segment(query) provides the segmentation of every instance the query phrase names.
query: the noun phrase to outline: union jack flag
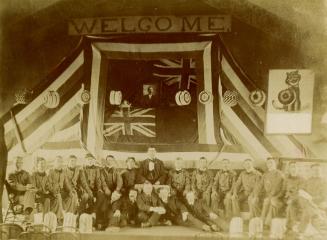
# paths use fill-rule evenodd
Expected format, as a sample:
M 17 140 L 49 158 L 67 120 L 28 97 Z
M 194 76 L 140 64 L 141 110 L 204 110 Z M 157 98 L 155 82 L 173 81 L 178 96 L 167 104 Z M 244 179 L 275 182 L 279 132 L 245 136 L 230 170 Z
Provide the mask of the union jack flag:
M 190 89 L 191 84 L 197 85 L 196 79 L 195 66 L 195 59 L 187 59 L 181 58 L 183 59 L 161 59 L 158 63 L 154 63 L 153 75 L 162 79 L 165 84 L 169 86 L 176 84 L 178 84 L 179 89 L 184 88 Z
M 121 111 L 118 110 L 113 112 L 113 113 L 109 118 L 105 120 L 104 127 L 104 136 L 109 137 L 115 135 L 131 135 L 129 136 L 135 135 L 149 137 L 153 138 L 156 137 L 155 126 L 156 128 L 155 120 L 156 116 L 155 115 L 155 108 L 136 108 L 129 111 L 125 110 Z

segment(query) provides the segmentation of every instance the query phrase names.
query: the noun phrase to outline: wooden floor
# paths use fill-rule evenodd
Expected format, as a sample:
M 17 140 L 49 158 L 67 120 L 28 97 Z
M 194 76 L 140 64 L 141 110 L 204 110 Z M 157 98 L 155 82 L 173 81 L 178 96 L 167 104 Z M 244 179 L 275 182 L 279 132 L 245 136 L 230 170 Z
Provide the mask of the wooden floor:
M 144 229 L 138 228 L 125 228 L 121 229 L 117 232 L 103 232 L 85 233 L 80 235 L 80 240 L 131 240 L 197 240 L 220 239 L 250 239 L 247 232 L 243 232 L 243 236 L 230 238 L 228 233 L 207 233 L 200 230 L 178 226 L 171 226 L 169 227 L 153 227 Z M 313 240 L 327 240 L 327 235 L 323 236 L 319 236 L 312 238 L 306 238 Z M 262 239 L 267 240 L 272 240 L 269 236 L 269 232 L 270 231 L 266 230 Z M 297 238 L 294 236 L 288 235 L 283 239 L 295 240 Z

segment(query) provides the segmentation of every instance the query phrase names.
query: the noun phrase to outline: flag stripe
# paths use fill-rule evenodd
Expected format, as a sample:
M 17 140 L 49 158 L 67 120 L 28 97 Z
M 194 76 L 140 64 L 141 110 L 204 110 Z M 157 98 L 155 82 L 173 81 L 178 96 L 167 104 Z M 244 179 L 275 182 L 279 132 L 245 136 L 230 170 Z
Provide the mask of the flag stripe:
M 84 55 L 83 57 L 84 52 L 82 51 L 78 56 L 52 83 L 40 94 L 30 103 L 18 113 L 16 115 L 16 119 L 18 124 L 20 125 L 22 121 L 23 121 L 31 115 L 31 113 L 35 112 L 37 108 L 39 108 L 42 104 L 43 106 L 43 100 L 46 93 L 51 90 L 58 90 L 65 82 L 69 80 L 74 73 L 83 65 L 84 61 Z M 6 132 L 10 131 L 13 127 L 12 123 L 9 121 L 5 123 L 5 132 Z
M 250 118 L 255 119 L 254 123 L 258 124 L 259 129 L 264 132 L 263 124 L 265 115 L 263 108 L 259 107 L 255 107 L 250 103 L 249 96 L 250 92 L 249 91 L 239 76 L 233 69 L 231 64 L 227 61 L 228 57 L 222 56 L 222 68 L 224 73 L 230 82 L 234 87 L 240 94 L 242 98 L 246 103 L 247 109 L 244 110 Z M 292 137 L 284 136 L 266 136 L 271 142 L 280 152 L 282 156 L 288 156 L 293 153 L 294 155 L 300 157 L 302 156 L 302 152 L 299 148 L 298 144 L 296 144 Z M 251 116 L 250 113 L 251 111 L 256 114 Z M 255 118 L 252 116 L 256 116 Z
M 76 71 L 77 74 L 72 76 L 73 77 L 69 80 L 62 86 L 58 90 L 60 97 L 60 101 L 58 106 L 54 109 L 50 109 L 42 105 L 34 112 L 29 115 L 24 121 L 19 124 L 21 131 L 22 137 L 25 138 L 29 136 L 42 122 L 46 121 L 58 111 L 80 88 L 79 81 L 82 75 L 82 71 Z M 17 141 L 14 135 L 14 129 L 6 133 L 6 139 L 8 142 L 8 146 L 9 148 L 17 143 Z
M 80 106 L 77 102 L 77 97 L 80 92 L 77 92 L 65 105 L 61 107 L 59 111 L 56 112 L 49 120 L 44 122 L 29 136 L 23 140 L 26 147 L 26 150 L 30 153 L 34 151 L 41 146 L 56 132 L 64 126 L 74 118 L 80 113 Z M 11 149 L 10 149 L 9 153 L 12 157 L 20 153 L 18 145 L 16 145 Z

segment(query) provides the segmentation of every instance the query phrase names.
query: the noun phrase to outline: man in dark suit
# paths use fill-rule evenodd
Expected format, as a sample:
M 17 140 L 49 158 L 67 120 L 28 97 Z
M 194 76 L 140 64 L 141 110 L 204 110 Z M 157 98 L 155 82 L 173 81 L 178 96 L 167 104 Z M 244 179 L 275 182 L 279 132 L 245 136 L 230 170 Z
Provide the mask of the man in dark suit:
M 167 183 L 166 182 L 167 174 L 166 170 L 162 161 L 156 158 L 156 151 L 153 147 L 148 149 L 149 158 L 148 158 L 140 163 L 138 182 L 142 183 L 147 182 L 158 185 Z
M 146 94 L 143 96 L 142 103 L 141 103 L 143 107 L 156 107 L 158 103 L 158 99 L 156 94 L 155 96 L 154 90 L 152 86 L 149 86 L 147 89 L 147 94 Z

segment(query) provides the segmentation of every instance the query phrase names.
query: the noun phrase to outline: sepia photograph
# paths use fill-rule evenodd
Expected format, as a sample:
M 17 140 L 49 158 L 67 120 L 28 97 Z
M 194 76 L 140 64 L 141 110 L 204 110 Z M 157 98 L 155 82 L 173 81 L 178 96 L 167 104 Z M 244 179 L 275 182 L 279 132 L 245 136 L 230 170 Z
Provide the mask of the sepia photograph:
M 0 8 L 0 240 L 195 240 L 233 239 L 300 240 L 327 240 L 327 0 L 53 0 L 1 0 Z

